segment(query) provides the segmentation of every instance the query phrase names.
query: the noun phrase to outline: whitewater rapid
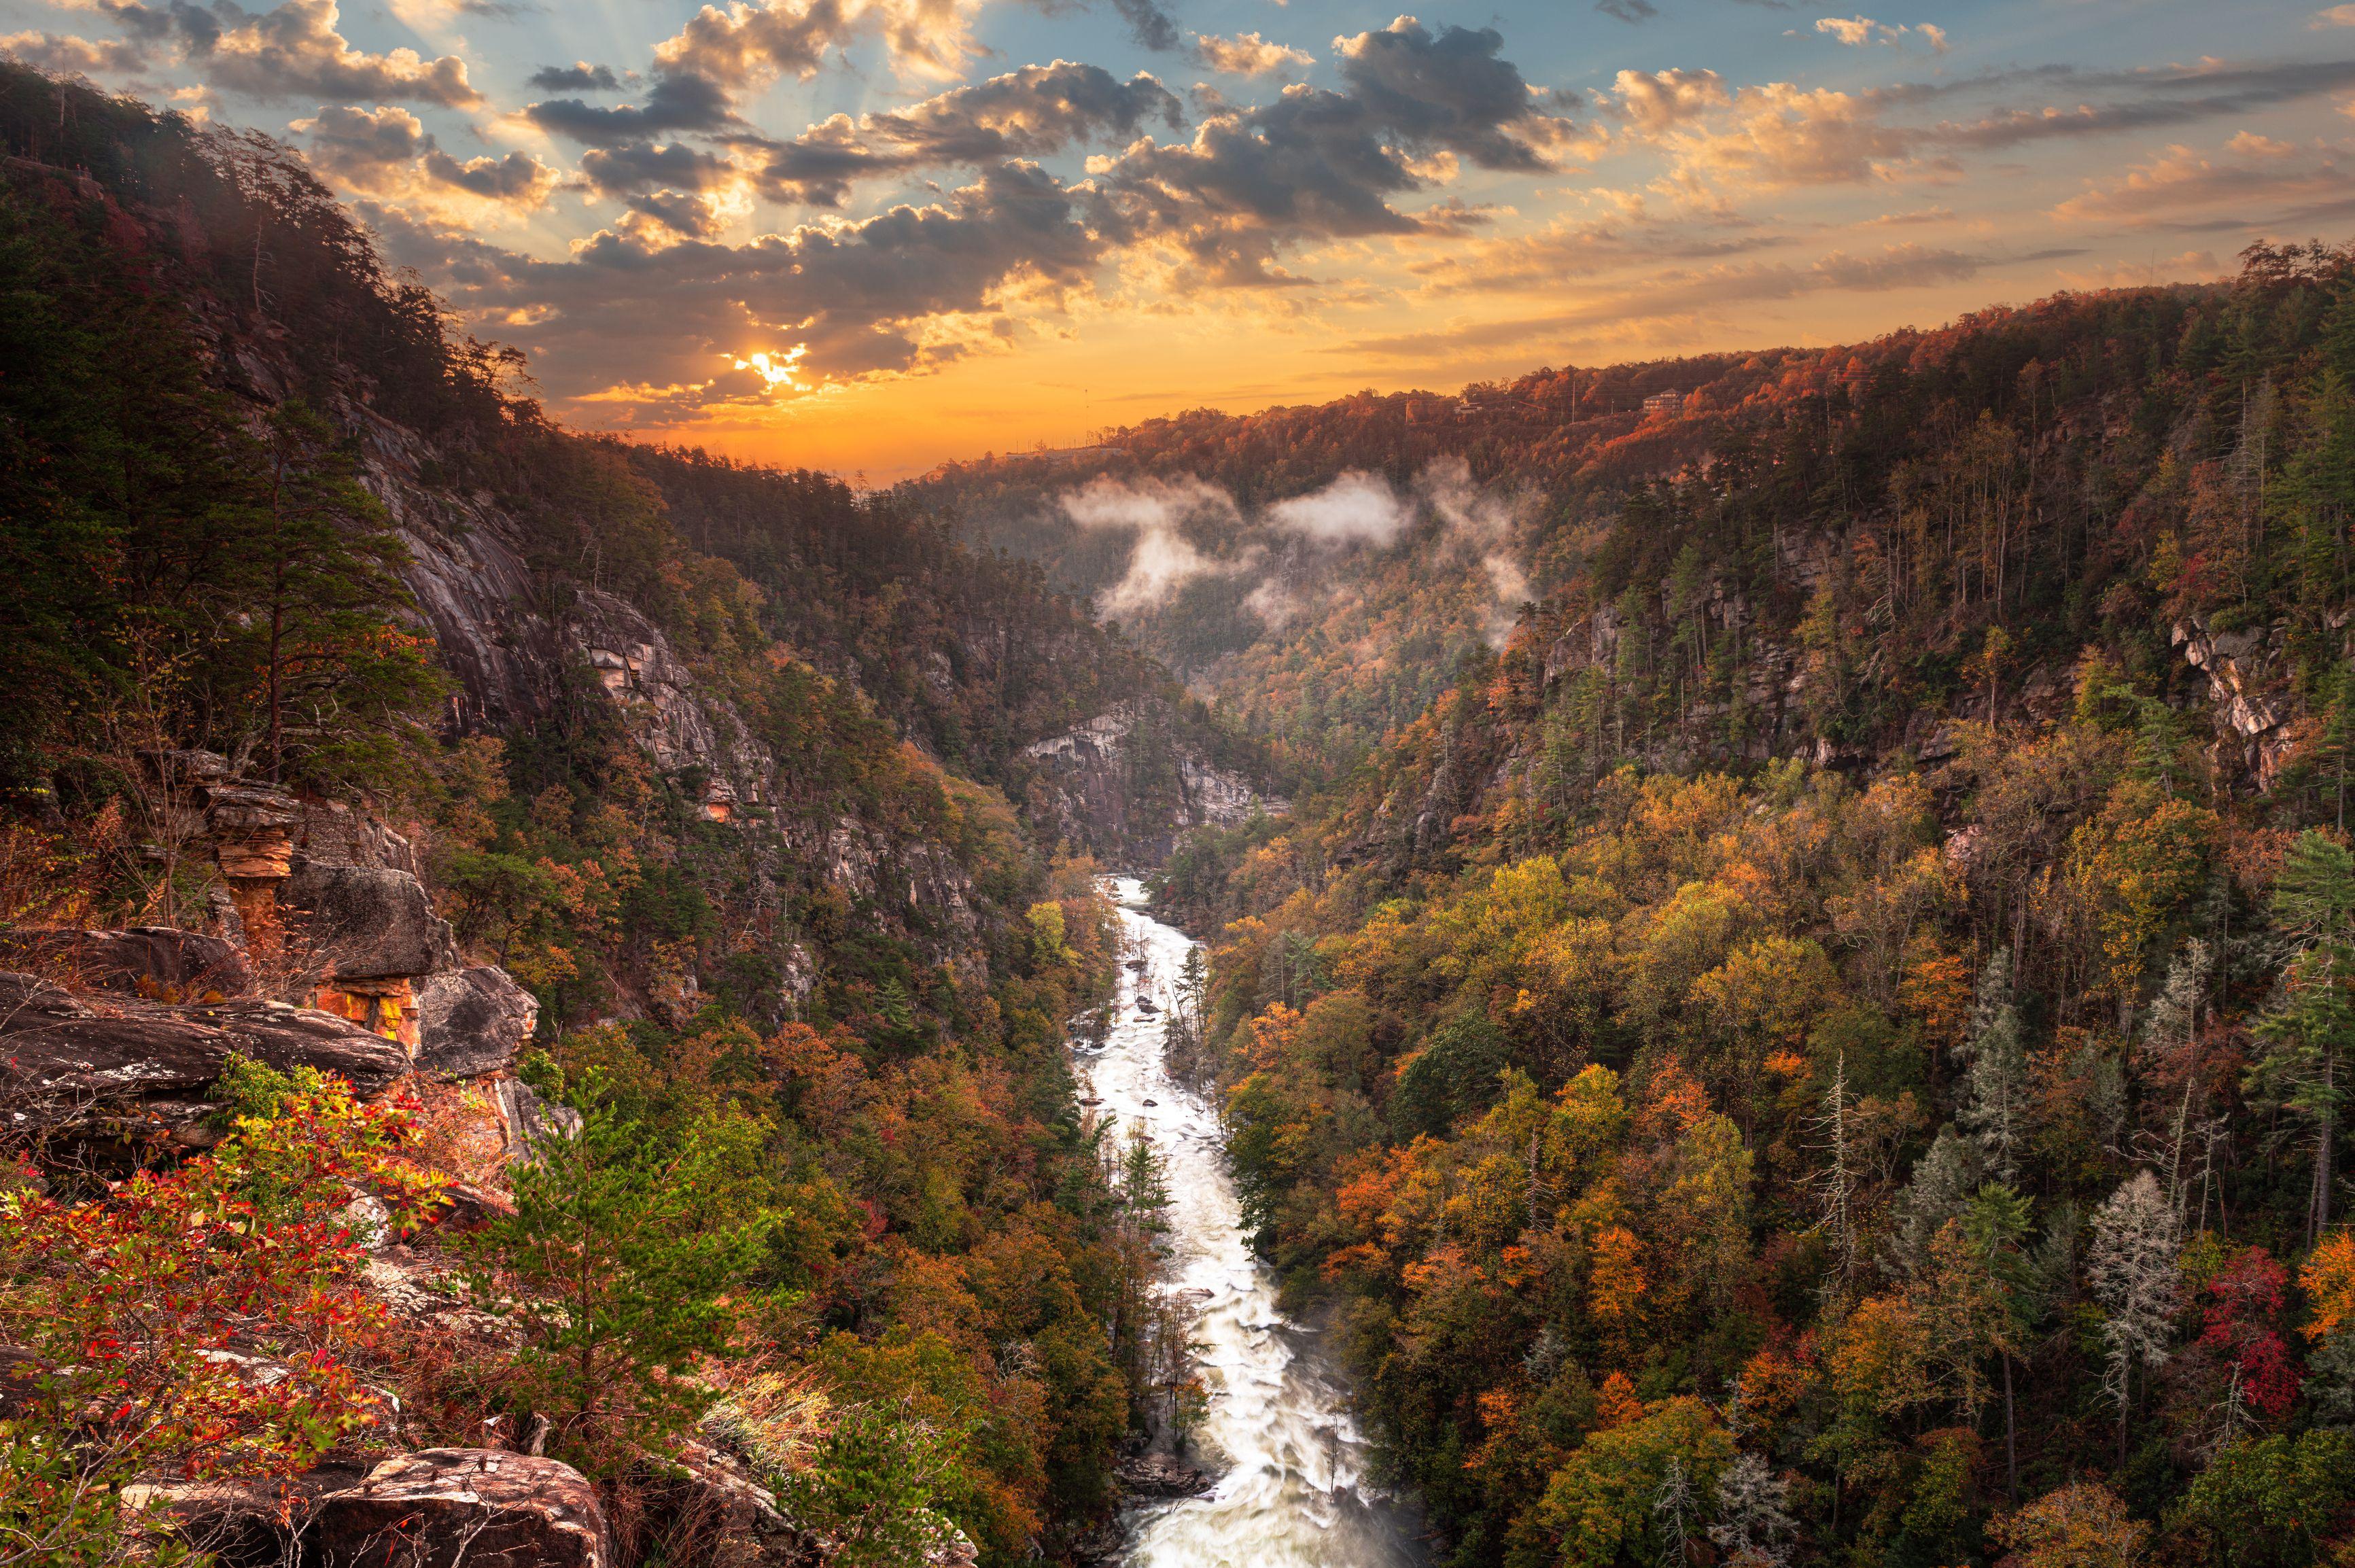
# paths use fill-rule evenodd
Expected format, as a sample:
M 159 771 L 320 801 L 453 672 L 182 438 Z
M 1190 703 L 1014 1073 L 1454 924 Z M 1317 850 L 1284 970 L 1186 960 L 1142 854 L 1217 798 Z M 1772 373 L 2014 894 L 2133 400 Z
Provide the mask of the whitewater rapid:
M 1134 879 L 1112 879 L 1130 957 L 1145 956 L 1145 972 L 1122 971 L 1117 1019 L 1101 1051 L 1081 1046 L 1075 1069 L 1097 1115 L 1117 1116 L 1111 1137 L 1122 1140 L 1140 1123 L 1165 1159 L 1172 1200 L 1168 1289 L 1197 1293 L 1198 1370 L 1209 1394 L 1207 1415 L 1194 1435 L 1192 1457 L 1220 1477 L 1208 1497 L 1151 1503 L 1132 1510 L 1123 1568 L 1415 1568 L 1423 1561 L 1401 1514 L 1362 1480 L 1366 1445 L 1348 1412 L 1347 1385 L 1315 1332 L 1288 1321 L 1277 1311 L 1273 1283 L 1245 1243 L 1219 1119 L 1209 1104 L 1172 1082 L 1163 1066 L 1164 1020 L 1179 968 L 1193 944 L 1185 934 L 1142 913 L 1145 888 Z M 1149 997 L 1163 1010 L 1142 1014 L 1138 998 Z

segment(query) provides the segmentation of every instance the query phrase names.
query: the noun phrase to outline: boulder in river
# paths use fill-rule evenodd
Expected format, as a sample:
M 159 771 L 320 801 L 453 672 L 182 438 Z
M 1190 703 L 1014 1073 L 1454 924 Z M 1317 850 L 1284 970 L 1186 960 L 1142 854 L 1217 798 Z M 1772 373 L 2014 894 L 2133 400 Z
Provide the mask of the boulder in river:
M 1151 1497 L 1175 1498 L 1204 1496 L 1213 1488 L 1213 1479 L 1199 1468 L 1167 1452 L 1151 1452 L 1121 1461 L 1114 1469 L 1119 1480 L 1130 1492 Z

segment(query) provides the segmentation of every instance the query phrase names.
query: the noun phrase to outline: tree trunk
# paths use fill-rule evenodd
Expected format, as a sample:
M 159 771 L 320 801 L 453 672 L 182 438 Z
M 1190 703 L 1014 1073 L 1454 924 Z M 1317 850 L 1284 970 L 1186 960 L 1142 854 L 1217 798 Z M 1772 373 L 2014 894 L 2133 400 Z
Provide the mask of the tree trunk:
M 271 782 L 282 783 L 281 656 L 284 613 L 286 568 L 282 546 L 284 466 L 282 460 L 273 467 L 271 490 L 272 544 L 277 548 L 272 566 L 270 630 L 267 660 L 267 746 L 271 761 Z
M 2334 1136 L 2337 1110 L 2335 1103 L 2335 1056 L 2326 1052 L 2323 1061 L 2324 1088 L 2318 1122 L 2318 1135 L 2307 1243 L 2309 1249 L 2318 1243 L 2328 1226 L 2330 1216 L 2330 1199 L 2334 1179 Z
M 2131 1370 L 2130 1365 L 2126 1372 L 2121 1395 L 2121 1409 L 2118 1428 L 2117 1467 L 2122 1477 L 2127 1461 L 2128 1424 L 2131 1407 Z
M 2001 1352 L 2004 1381 L 2008 1480 L 2008 1497 L 2016 1504 L 2019 1493 L 2016 1435 L 2016 1419 L 2011 1360 L 2007 1349 Z

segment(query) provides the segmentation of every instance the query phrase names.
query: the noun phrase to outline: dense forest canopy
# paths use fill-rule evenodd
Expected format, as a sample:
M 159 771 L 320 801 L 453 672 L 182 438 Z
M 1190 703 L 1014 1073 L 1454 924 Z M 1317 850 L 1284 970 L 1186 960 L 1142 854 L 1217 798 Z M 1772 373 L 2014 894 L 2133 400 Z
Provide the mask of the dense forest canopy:
M 1184 1060 L 1222 1096 L 1245 1203 L 1298 1308 L 1335 1314 L 1395 1477 L 1427 1502 L 1454 1563 L 1761 1561 L 2282 1563 L 2339 1561 L 2355 1537 L 2355 1368 L 2343 990 L 2355 888 L 2342 785 L 2351 711 L 2346 562 L 2355 490 L 2355 264 L 2345 251 L 2257 248 L 2231 286 L 2061 298 L 1861 347 L 1756 359 L 1739 400 L 1621 438 L 1693 443 L 1666 467 L 1610 479 L 1601 453 L 1556 474 L 1565 506 L 1524 537 L 1547 595 L 1291 820 L 1199 837 L 1165 869 L 1162 895 L 1219 937 Z M 1349 429 L 1348 406 L 1260 419 Z M 1226 438 L 1261 421 L 1193 421 Z

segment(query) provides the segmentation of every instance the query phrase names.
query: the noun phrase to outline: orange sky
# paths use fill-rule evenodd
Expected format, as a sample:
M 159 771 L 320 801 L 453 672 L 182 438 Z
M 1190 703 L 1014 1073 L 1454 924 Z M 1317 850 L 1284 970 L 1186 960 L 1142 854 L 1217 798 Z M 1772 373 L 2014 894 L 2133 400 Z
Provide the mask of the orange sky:
M 1849 15 L 1730 0 L 1497 0 L 1401 17 L 1347 0 L 601 0 L 545 8 L 478 0 L 386 0 L 386 10 L 314 0 L 152 8 L 125 0 L 0 0 L 0 51 L 292 142 L 378 234 L 388 259 L 434 285 L 478 334 L 523 347 L 549 409 L 575 424 L 698 442 L 739 454 L 892 479 L 982 452 L 1083 443 L 1103 428 L 1199 406 L 1234 410 L 1709 350 L 1851 341 L 2058 290 L 2223 275 L 2252 240 L 2341 239 L 2355 229 L 2355 5 L 2180 0 L 1909 0 Z

